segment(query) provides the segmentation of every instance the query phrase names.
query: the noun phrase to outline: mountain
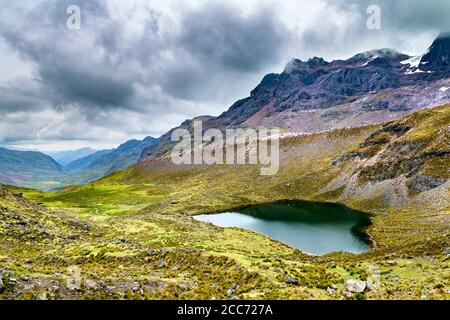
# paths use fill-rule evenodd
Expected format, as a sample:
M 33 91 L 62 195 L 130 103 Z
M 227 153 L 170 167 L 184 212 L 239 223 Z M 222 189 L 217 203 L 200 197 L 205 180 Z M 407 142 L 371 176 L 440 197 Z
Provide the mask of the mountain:
M 425 71 L 434 73 L 439 74 L 447 74 L 450 70 L 450 33 L 441 33 L 438 37 L 434 42 L 426 54 L 422 58 L 420 62 L 420 68 Z
M 64 166 L 64 169 L 70 172 L 78 172 L 83 170 L 87 168 L 95 161 L 101 157 L 110 153 L 114 150 L 112 149 L 108 150 L 101 150 L 89 155 L 71 162 L 68 164 Z
M 54 180 L 58 180 L 65 176 L 63 167 L 50 157 L 40 152 L 28 151 L 19 151 L 0 148 L 0 182 L 7 184 L 31 186 L 36 187 L 47 186 L 51 186 L 58 183 Z
M 60 164 L 64 166 L 74 161 L 95 153 L 97 151 L 90 148 L 81 148 L 83 149 L 52 152 L 45 152 L 46 154 L 50 156 L 54 159 Z
M 374 50 L 356 55 L 346 60 L 339 60 L 328 62 L 321 58 L 315 57 L 305 61 L 294 59 L 287 64 L 283 72 L 266 75 L 257 87 L 251 92 L 249 97 L 237 101 L 225 112 L 219 116 L 204 118 L 203 129 L 212 128 L 223 129 L 233 127 L 275 126 L 287 131 L 298 133 L 312 133 L 335 129 L 360 126 L 378 123 L 399 118 L 417 110 L 450 102 L 450 69 L 449 65 L 450 47 L 450 33 L 442 33 L 433 43 L 426 54 L 414 57 L 389 49 Z M 159 142 L 144 151 L 143 158 L 152 157 L 156 158 L 168 151 L 173 144 L 170 140 L 171 131 L 161 137 Z M 181 128 L 188 126 L 188 120 Z
M 151 146 L 158 140 L 152 137 L 148 137 L 143 140 L 130 140 L 121 145 L 116 149 L 99 151 L 82 158 L 74 161 L 65 166 L 58 163 L 51 157 L 40 152 L 22 151 L 9 150 L 4 148 L 0 148 L 0 183 L 26 187 L 30 187 L 45 190 L 57 189 L 70 184 L 76 184 L 90 182 L 110 173 L 114 171 L 127 168 L 137 163 L 144 149 Z M 80 149 L 87 153 L 88 148 Z
M 143 298 L 142 293 L 132 290 L 138 280 L 145 293 L 144 298 L 163 297 L 174 299 L 219 299 L 227 296 L 227 290 L 235 283 L 239 285 L 239 298 L 245 299 L 390 299 L 448 299 L 449 295 L 441 286 L 450 278 L 449 261 L 450 168 L 450 104 L 415 112 L 399 119 L 380 124 L 341 129 L 306 135 L 288 135 L 280 139 L 280 170 L 276 176 L 261 176 L 258 165 L 175 166 L 169 158 L 147 159 L 130 168 L 86 185 L 72 186 L 55 193 L 24 191 L 23 195 L 51 207 L 58 206 L 57 214 L 43 216 L 21 198 L 7 190 L 4 197 L 0 189 L 0 236 L 0 257 L 4 256 L 2 267 L 10 272 L 9 278 L 18 279 L 13 291 L 8 292 L 7 298 L 27 297 L 32 293 L 41 296 L 43 288 L 53 293 L 54 282 L 48 281 L 62 261 L 74 261 L 92 279 L 93 285 L 81 286 L 79 290 L 60 289 L 59 298 L 90 299 L 100 297 L 123 299 L 124 290 L 130 293 L 125 298 Z M 309 255 L 258 233 L 239 228 L 223 228 L 191 218 L 196 215 L 232 212 L 237 208 L 288 200 L 337 203 L 369 214 L 371 222 L 363 231 L 373 245 L 369 252 L 357 255 L 340 252 L 319 256 Z M 352 296 L 344 291 L 350 274 L 352 279 L 362 279 L 376 284 L 360 294 Z M 143 280 L 151 271 L 159 275 L 160 290 L 155 294 L 155 284 L 148 288 Z M 280 290 L 279 284 L 286 284 L 287 274 L 300 282 L 288 284 Z M 335 284 L 338 289 L 330 295 L 329 284 Z M 76 223 L 68 219 L 81 215 L 85 216 Z M 211 288 L 212 274 L 219 289 Z M 172 266 L 184 272 L 182 279 Z M 377 282 L 382 270 L 382 286 Z M 103 285 L 104 279 L 108 279 L 108 287 Z M 37 290 L 29 289 L 32 283 Z M 21 277 L 26 272 L 26 281 Z
M 93 161 L 80 173 L 82 177 L 80 181 L 91 181 L 99 178 L 114 171 L 127 168 L 137 163 L 141 156 L 144 149 L 149 148 L 159 140 L 152 137 L 148 137 L 143 140 L 130 140 L 124 143 L 117 148 L 106 154 L 102 155 Z

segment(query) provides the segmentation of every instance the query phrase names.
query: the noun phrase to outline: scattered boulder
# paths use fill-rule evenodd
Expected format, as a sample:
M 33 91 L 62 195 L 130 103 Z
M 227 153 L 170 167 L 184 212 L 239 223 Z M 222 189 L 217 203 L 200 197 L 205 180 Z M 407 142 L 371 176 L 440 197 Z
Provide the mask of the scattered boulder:
M 236 291 L 238 290 L 239 286 L 238 284 L 234 283 L 230 289 L 228 290 L 226 295 L 231 298 Z
M 345 289 L 342 293 L 342 296 L 346 297 L 344 298 L 349 298 L 353 296 L 354 295 L 350 292 L 346 290 Z
M 129 244 L 130 242 L 130 241 L 124 238 L 120 237 L 116 239 L 116 242 L 120 244 Z
M 1 277 L 0 278 L 0 293 L 5 287 L 5 286 Z
M 140 289 L 140 284 L 138 282 L 134 282 L 136 283 L 133 283 L 131 290 L 131 291 L 135 293 L 139 291 Z
M 292 284 L 296 285 L 298 284 L 298 280 L 296 278 L 292 277 L 286 277 L 284 281 L 288 284 Z
M 346 290 L 351 293 L 362 293 L 366 290 L 367 286 L 366 282 L 364 281 L 353 279 L 351 279 L 346 281 L 345 286 Z
M 448 248 L 442 252 L 444 253 L 442 254 L 446 255 L 450 255 L 450 248 Z
M 86 279 L 85 282 L 85 288 L 88 290 L 94 290 L 98 289 L 98 285 L 97 284 L 94 280 L 88 279 Z
M 67 288 L 72 291 L 77 291 L 81 290 L 80 283 L 74 278 L 69 278 L 67 282 Z
M 21 281 L 28 282 L 29 281 L 29 277 L 27 275 L 24 275 L 20 276 L 20 278 Z
M 336 294 L 336 290 L 330 287 L 328 287 L 327 290 L 328 294 L 332 296 Z
M 165 268 L 166 267 L 166 263 L 162 260 L 161 260 L 157 262 L 157 267 L 161 269 L 161 268 Z
M 396 261 L 394 260 L 387 260 L 386 263 L 391 266 L 395 266 L 396 265 Z

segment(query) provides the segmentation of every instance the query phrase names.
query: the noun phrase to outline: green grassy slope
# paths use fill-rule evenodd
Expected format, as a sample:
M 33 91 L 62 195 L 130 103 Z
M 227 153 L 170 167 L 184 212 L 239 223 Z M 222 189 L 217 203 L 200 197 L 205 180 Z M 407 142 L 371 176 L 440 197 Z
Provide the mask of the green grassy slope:
M 418 112 L 391 123 L 288 138 L 281 140 L 281 167 L 277 176 L 261 177 L 257 166 L 216 166 L 180 167 L 172 165 L 168 159 L 150 160 L 87 185 L 70 187 L 54 194 L 22 189 L 23 195 L 55 210 L 63 210 L 62 217 L 68 221 L 81 221 L 91 229 L 61 246 L 50 244 L 43 246 L 40 239 L 29 241 L 30 249 L 21 251 L 21 241 L 0 241 L 0 266 L 9 270 L 12 275 L 31 274 L 34 281 L 45 278 L 61 283 L 59 291 L 43 285 L 37 289 L 24 291 L 22 282 L 4 293 L 4 297 L 36 297 L 45 292 L 48 297 L 171 298 L 231 298 L 226 293 L 235 283 L 239 288 L 231 294 L 240 298 L 319 299 L 338 299 L 351 298 L 450 299 L 450 260 L 448 255 L 450 227 L 449 139 L 450 105 Z M 310 256 L 253 232 L 231 228 L 225 229 L 193 220 L 190 215 L 217 212 L 252 204 L 294 199 L 337 202 L 373 214 L 371 227 L 367 230 L 375 244 L 373 251 L 360 255 L 336 253 L 321 257 Z M 345 295 L 344 282 L 349 278 L 375 281 L 372 290 L 363 294 Z M 74 264 L 81 267 L 83 282 L 79 290 L 67 290 L 64 283 L 67 267 Z M 298 284 L 286 284 L 286 277 L 296 277 Z M 338 287 L 334 295 L 326 291 L 332 284 Z M 0 232 L 8 233 L 11 227 L 2 226 Z M 58 280 L 53 277 L 54 273 L 63 274 Z M 17 252 L 17 256 L 9 252 L 11 246 Z M 10 208 L 12 204 L 5 203 L 1 207 Z M 26 265 L 26 258 L 34 261 Z

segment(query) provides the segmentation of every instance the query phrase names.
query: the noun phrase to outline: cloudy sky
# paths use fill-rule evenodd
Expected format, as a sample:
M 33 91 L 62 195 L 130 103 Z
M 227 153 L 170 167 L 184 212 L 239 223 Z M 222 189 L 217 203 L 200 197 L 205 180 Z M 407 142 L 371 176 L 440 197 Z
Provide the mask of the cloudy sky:
M 111 147 L 131 138 L 142 138 L 149 135 L 158 136 L 188 118 L 204 114 L 217 115 L 224 111 L 235 101 L 248 95 L 266 73 L 282 71 L 286 63 L 293 58 L 306 59 L 313 56 L 321 56 L 328 60 L 350 57 L 357 53 L 377 48 L 389 47 L 413 55 L 423 53 L 440 31 L 450 31 L 450 0 L 238 0 L 218 1 L 196 0 L 43 0 L 0 0 L 0 145 L 14 147 L 47 150 L 64 150 L 87 146 L 98 148 Z M 371 4 L 381 7 L 381 30 L 369 30 L 365 24 L 369 16 L 366 11 Z M 67 7 L 77 5 L 81 10 L 81 29 L 75 30 L 67 28 Z

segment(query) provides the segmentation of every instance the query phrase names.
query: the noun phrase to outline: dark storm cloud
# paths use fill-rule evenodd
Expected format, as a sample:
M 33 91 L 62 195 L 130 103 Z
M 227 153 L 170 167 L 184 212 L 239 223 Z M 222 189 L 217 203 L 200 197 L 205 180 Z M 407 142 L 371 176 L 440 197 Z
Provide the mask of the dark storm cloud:
M 169 65 L 162 78 L 163 88 L 171 95 L 184 99 L 202 99 L 207 100 L 215 89 L 228 82 L 245 74 L 257 73 L 268 66 L 278 63 L 288 41 L 288 33 L 278 21 L 274 13 L 267 10 L 258 10 L 250 16 L 243 16 L 229 5 L 215 4 L 185 14 L 181 21 L 181 32 L 173 39 L 172 47 L 179 62 Z
M 398 32 L 406 30 L 409 32 L 429 30 L 434 31 L 450 30 L 450 21 L 449 17 L 450 9 L 450 1 L 446 0 L 363 0 L 352 2 L 340 0 L 341 6 L 348 8 L 352 6 L 358 6 L 362 11 L 370 5 L 378 5 L 382 9 L 383 23 L 384 27 Z
M 40 93 L 32 92 L 26 89 L 16 86 L 12 86 L 7 88 L 3 87 L 0 87 L 0 115 L 10 112 L 27 112 L 40 110 L 45 107 L 45 100 L 41 99 Z
M 286 31 L 278 24 L 274 15 L 267 10 L 258 11 L 250 17 L 243 16 L 234 8 L 224 5 L 215 5 L 194 12 L 186 16 L 182 21 L 182 31 L 178 39 L 178 45 L 187 50 L 194 56 L 204 61 L 214 61 L 223 67 L 245 72 L 256 71 L 278 59 L 286 38 Z
M 160 14 L 152 10 L 143 33 L 139 39 L 124 39 L 122 32 L 123 25 L 112 19 L 105 7 L 104 2 L 99 0 L 44 1 L 27 14 L 21 24 L 12 20 L 0 22 L 0 34 L 24 57 L 34 62 L 46 96 L 58 108 L 73 104 L 87 106 L 90 112 L 94 108 L 165 108 L 159 105 L 151 105 L 155 98 L 147 103 L 135 93 L 135 84 L 147 87 L 158 86 L 169 96 L 186 100 L 214 100 L 214 86 L 226 82 L 240 74 L 256 72 L 276 61 L 282 51 L 286 33 L 276 21 L 276 17 L 267 10 L 261 10 L 250 16 L 241 16 L 234 8 L 224 5 L 214 5 L 186 11 L 182 16 L 180 32 L 161 32 L 159 22 Z M 78 32 L 67 30 L 65 23 L 67 16 L 65 11 L 68 5 L 79 5 L 82 11 L 82 29 Z M 164 61 L 161 57 L 162 52 L 169 52 L 176 57 L 174 61 Z
M 7 21 L 0 22 L 0 33 L 12 47 L 17 49 L 25 59 L 30 59 L 35 64 L 44 93 L 57 107 L 75 103 L 83 106 L 103 108 L 123 106 L 133 94 L 132 82 L 126 72 L 117 68 L 117 64 L 112 63 L 110 59 L 117 53 L 120 33 L 120 26 L 110 21 L 105 9 L 100 1 L 65 0 L 67 1 L 46 1 L 41 3 L 18 23 Z M 82 11 L 83 23 L 87 25 L 96 25 L 99 29 L 97 34 L 89 30 L 84 34 L 68 30 L 65 23 L 68 16 L 66 12 L 68 5 L 79 5 Z M 100 56 L 97 51 L 108 53 Z
M 130 25 L 137 24 L 131 11 L 116 14 L 111 8 L 111 0 L 45 0 L 41 1 L 23 0 L 16 2 L 0 0 L 0 44 L 5 43 L 34 69 L 27 82 L 20 84 L 0 81 L 0 139 L 33 138 L 71 139 L 81 137 L 86 140 L 105 137 L 111 131 L 127 134 L 152 130 L 160 132 L 178 124 L 179 117 L 190 117 L 206 112 L 220 113 L 236 100 L 245 96 L 267 72 L 278 72 L 293 57 L 323 56 L 330 59 L 348 57 L 361 51 L 385 47 L 391 47 L 409 52 L 409 45 L 420 36 L 426 36 L 417 47 L 422 51 L 437 33 L 450 29 L 450 0 L 319 0 L 315 1 L 297 0 L 276 1 L 262 0 L 252 4 L 231 0 L 225 4 L 218 1 L 174 2 L 169 10 L 156 1 L 141 1 L 134 10 L 145 16 L 136 31 L 127 30 Z M 379 4 L 382 11 L 382 30 L 372 31 L 366 28 L 367 6 Z M 68 5 L 78 5 L 82 11 L 81 31 L 68 30 L 66 26 Z M 16 114 L 27 111 L 29 116 L 21 118 Z M 120 12 L 122 1 L 116 1 Z
M 324 11 L 315 25 L 309 26 L 303 31 L 301 39 L 302 47 L 309 54 L 328 56 L 338 55 L 342 58 L 346 58 L 353 54 L 366 50 L 379 49 L 386 47 L 396 49 L 405 53 L 421 54 L 429 46 L 434 38 L 441 32 L 450 30 L 450 21 L 448 17 L 450 13 L 450 0 L 360 0 L 356 1 L 342 0 L 325 0 L 328 4 L 324 7 Z M 381 28 L 377 30 L 372 30 L 367 27 L 367 21 L 371 13 L 367 12 L 368 7 L 375 5 L 381 9 Z M 339 11 L 339 16 L 334 14 Z

